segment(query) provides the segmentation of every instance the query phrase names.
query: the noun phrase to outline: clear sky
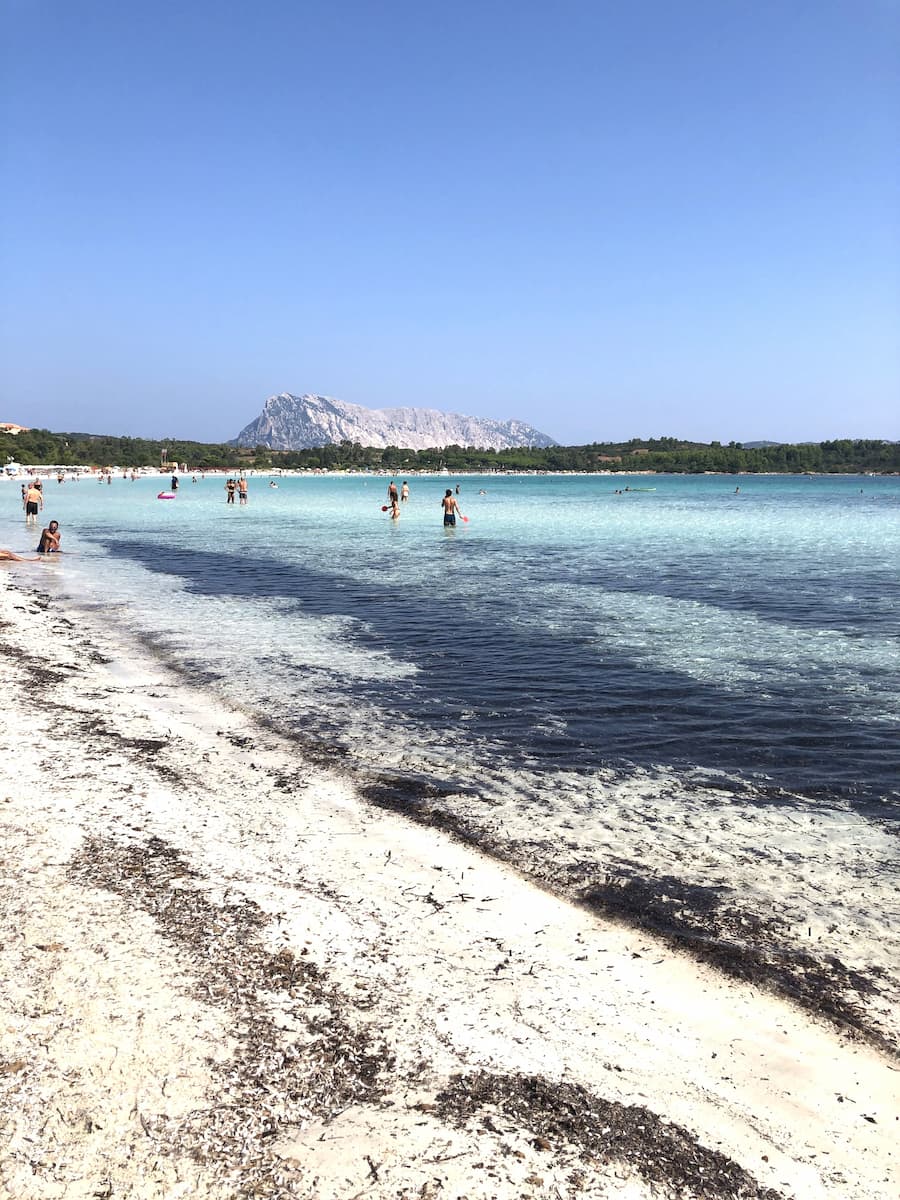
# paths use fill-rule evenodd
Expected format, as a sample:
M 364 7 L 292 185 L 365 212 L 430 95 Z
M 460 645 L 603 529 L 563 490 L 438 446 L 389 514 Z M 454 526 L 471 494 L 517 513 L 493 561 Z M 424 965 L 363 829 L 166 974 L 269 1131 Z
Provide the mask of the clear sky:
M 371 407 L 414 405 L 531 422 L 564 443 L 655 435 L 727 440 L 900 437 L 900 0 L 226 0 L 0 0 L 2 139 L 0 170 L 0 419 L 64 430 L 219 440 L 234 437 L 275 391 L 318 392 Z

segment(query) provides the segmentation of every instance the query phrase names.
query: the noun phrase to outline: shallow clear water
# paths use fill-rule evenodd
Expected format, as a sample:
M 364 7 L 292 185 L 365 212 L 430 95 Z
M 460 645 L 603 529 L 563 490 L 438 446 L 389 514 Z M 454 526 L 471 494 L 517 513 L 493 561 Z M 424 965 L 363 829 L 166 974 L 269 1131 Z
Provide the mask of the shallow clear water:
M 753 939 L 768 939 L 774 964 L 796 964 L 796 983 L 804 984 L 810 955 L 828 965 L 820 979 L 852 1010 L 864 986 L 869 1026 L 887 1039 L 900 1040 L 900 821 L 900 479 L 792 477 L 463 477 L 460 498 L 469 523 L 444 531 L 439 504 L 448 478 L 415 478 L 399 523 L 382 513 L 388 479 L 379 477 L 251 479 L 248 506 L 227 506 L 221 477 L 192 484 L 188 475 L 173 502 L 155 499 L 165 479 L 47 484 L 44 520 L 60 519 L 67 556 L 9 568 L 20 582 L 51 592 L 75 619 L 110 627 L 116 650 L 136 636 L 207 692 L 274 725 L 297 746 L 299 779 L 306 761 L 325 762 L 369 800 L 456 830 L 550 888 L 583 903 L 619 905 L 633 883 L 639 924 L 661 904 L 680 941 L 702 945 L 721 928 L 732 943 L 748 937 L 749 964 L 761 962 Z M 22 551 L 37 543 L 24 526 L 17 483 L 0 485 L 0 544 Z M 628 484 L 654 490 L 615 494 Z
M 155 499 L 165 480 L 46 482 L 44 519 L 59 518 L 71 557 L 33 569 L 85 602 L 108 605 L 185 669 L 246 707 L 259 709 L 308 747 L 333 746 L 361 769 L 389 767 L 460 789 L 515 789 L 525 801 L 556 771 L 629 776 L 638 768 L 696 780 L 698 771 L 765 790 L 784 789 L 888 813 L 900 795 L 900 479 L 848 477 L 463 477 L 459 499 L 470 522 L 448 531 L 441 526 L 439 501 L 450 478 L 415 478 L 399 523 L 382 514 L 386 477 L 284 478 L 272 489 L 264 476 L 251 479 L 248 506 L 227 506 L 222 478 L 185 478 L 174 502 Z M 15 483 L 2 488 L 6 544 L 26 548 Z M 616 495 L 625 486 L 656 489 Z

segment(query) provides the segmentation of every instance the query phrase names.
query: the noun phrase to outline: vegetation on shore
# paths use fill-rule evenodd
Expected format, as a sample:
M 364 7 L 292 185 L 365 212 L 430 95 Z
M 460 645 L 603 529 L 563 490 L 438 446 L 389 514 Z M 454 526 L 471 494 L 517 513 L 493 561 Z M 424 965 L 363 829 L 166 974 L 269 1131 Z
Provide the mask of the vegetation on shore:
M 455 446 L 417 451 L 401 447 L 373 448 L 346 441 L 321 448 L 293 451 L 274 451 L 262 446 L 247 448 L 174 439 L 156 440 L 31 429 L 0 441 L 6 456 L 31 465 L 67 465 L 132 467 L 184 463 L 192 470 L 306 468 L 404 471 L 408 472 L 447 469 L 452 472 L 525 470 L 536 471 L 621 472 L 650 471 L 676 473 L 856 473 L 861 472 L 900 473 L 900 443 L 873 439 L 842 439 L 818 443 L 776 444 L 748 447 L 736 442 L 704 444 L 667 437 L 538 449 L 527 447 L 501 451 Z

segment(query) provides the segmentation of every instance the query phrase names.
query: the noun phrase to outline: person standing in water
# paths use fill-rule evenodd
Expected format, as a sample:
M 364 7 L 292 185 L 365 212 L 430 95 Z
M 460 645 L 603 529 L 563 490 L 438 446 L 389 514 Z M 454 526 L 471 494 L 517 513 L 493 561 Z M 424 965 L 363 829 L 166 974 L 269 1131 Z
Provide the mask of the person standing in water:
M 42 490 L 38 488 L 36 483 L 32 483 L 25 492 L 23 498 L 27 524 L 35 524 L 38 512 L 43 508 L 43 503 Z
M 402 503 L 408 501 L 410 492 L 409 486 L 407 481 L 404 481 L 401 488 L 400 499 Z
M 445 527 L 455 527 L 457 514 L 462 518 L 462 514 L 457 501 L 454 496 L 452 489 L 448 488 L 441 502 L 443 513 L 443 523 Z
M 239 502 L 242 505 L 246 504 L 248 500 L 248 484 L 246 479 L 242 476 L 239 480 L 238 484 Z

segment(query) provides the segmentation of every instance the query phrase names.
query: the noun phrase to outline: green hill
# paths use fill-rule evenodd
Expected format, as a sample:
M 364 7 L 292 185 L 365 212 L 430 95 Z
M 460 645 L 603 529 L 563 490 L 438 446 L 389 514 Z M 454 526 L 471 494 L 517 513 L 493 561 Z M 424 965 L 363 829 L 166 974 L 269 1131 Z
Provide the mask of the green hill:
M 168 464 L 187 463 L 189 470 L 228 469 L 310 468 L 405 471 L 427 470 L 472 471 L 505 471 L 510 470 L 704 473 L 709 472 L 738 473 L 900 473 L 900 443 L 874 439 L 841 439 L 817 443 L 788 444 L 766 443 L 745 446 L 738 442 L 707 444 L 666 437 L 565 447 L 527 448 L 499 451 L 456 446 L 416 451 L 402 447 L 372 448 L 349 442 L 308 450 L 278 452 L 259 446 L 254 449 L 173 439 L 156 440 L 32 429 L 17 435 L 0 434 L 0 453 L 29 465 L 64 465 L 136 467 L 160 465 L 165 451 Z

